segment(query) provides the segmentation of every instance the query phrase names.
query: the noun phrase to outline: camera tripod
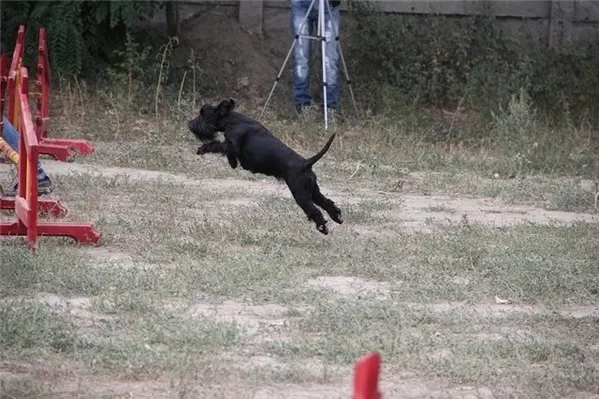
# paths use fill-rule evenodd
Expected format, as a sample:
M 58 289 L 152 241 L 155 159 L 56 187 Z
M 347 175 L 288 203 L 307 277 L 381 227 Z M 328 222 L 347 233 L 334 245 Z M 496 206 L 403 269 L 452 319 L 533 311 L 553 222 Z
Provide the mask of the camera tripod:
M 318 20 L 316 36 L 304 35 L 296 33 L 292 44 L 281 67 L 261 112 L 262 117 L 287 64 L 295 46 L 300 37 L 320 41 L 321 45 L 322 73 L 322 90 L 324 114 L 324 124 L 325 132 L 328 128 L 328 106 L 326 87 L 327 89 L 326 68 L 326 47 L 325 24 L 325 5 L 330 16 L 331 14 L 331 7 L 328 0 L 316 0 L 312 0 L 305 17 L 298 30 L 301 33 L 316 2 L 318 1 Z M 358 112 L 348 72 L 339 39 L 339 33 L 334 22 L 332 22 L 334 32 L 344 73 L 349 90 L 354 109 L 357 115 Z

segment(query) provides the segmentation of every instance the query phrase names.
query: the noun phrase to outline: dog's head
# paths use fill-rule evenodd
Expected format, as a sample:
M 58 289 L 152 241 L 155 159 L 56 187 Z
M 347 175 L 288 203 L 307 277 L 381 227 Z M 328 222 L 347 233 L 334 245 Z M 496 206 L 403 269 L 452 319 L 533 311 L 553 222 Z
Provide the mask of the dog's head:
M 189 130 L 195 135 L 197 139 L 203 142 L 214 140 L 218 132 L 223 130 L 222 120 L 228 116 L 230 112 L 234 109 L 235 103 L 233 99 L 223 100 L 219 105 L 204 104 L 201 108 L 197 117 L 189 121 L 188 124 Z

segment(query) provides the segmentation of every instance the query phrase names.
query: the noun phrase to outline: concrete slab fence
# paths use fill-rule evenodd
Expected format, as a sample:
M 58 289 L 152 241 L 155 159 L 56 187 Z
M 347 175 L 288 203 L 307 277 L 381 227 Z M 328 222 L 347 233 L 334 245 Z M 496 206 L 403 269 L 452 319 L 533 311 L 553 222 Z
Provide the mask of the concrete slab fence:
M 496 16 L 507 32 L 524 39 L 535 40 L 554 48 L 560 48 L 574 42 L 586 41 L 599 42 L 599 0 L 530 0 L 526 1 L 498 0 L 393 0 L 372 0 L 385 12 L 391 14 L 410 14 L 414 15 L 436 14 L 457 17 L 481 14 L 486 6 L 491 8 L 492 14 Z M 265 27 L 265 15 L 277 9 L 282 12 L 290 7 L 289 0 L 185 0 L 180 3 L 195 4 L 214 4 L 238 8 L 238 20 L 247 29 L 254 32 L 261 32 Z M 347 11 L 347 3 L 342 0 L 341 9 Z

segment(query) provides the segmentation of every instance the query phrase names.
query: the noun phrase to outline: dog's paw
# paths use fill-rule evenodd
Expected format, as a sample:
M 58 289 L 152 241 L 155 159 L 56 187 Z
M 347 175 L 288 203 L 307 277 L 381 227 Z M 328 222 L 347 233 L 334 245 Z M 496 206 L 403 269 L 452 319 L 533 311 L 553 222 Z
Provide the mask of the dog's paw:
M 343 224 L 343 219 L 341 215 L 341 212 L 339 212 L 332 217 L 333 221 L 334 221 L 339 224 Z
M 329 212 L 329 214 L 332 220 L 339 224 L 341 224 L 343 223 L 343 219 L 341 214 L 341 210 L 339 208 L 335 207 L 333 207 Z
M 237 159 L 234 157 L 227 155 L 227 158 L 230 165 L 232 169 L 236 169 L 238 165 Z
M 200 146 L 200 148 L 199 146 L 196 152 L 196 155 L 202 155 L 206 153 L 205 147 L 204 146 Z
M 318 225 L 317 227 L 318 231 L 325 235 L 328 235 L 329 232 L 327 227 L 324 223 L 323 225 Z

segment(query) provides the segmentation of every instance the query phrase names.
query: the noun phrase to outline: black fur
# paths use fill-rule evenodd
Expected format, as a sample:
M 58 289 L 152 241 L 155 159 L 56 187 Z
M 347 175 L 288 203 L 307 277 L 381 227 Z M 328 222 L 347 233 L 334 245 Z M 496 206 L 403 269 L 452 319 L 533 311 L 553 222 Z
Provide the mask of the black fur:
M 333 201 L 324 196 L 320 191 L 315 174 L 311 168 L 328 150 L 336 134 L 331 136 L 321 151 L 307 159 L 303 157 L 283 143 L 259 122 L 233 110 L 235 106 L 234 100 L 228 99 L 217 105 L 206 104 L 201 107 L 199 116 L 188 122 L 189 129 L 202 144 L 195 153 L 199 155 L 210 153 L 226 156 L 230 165 L 234 169 L 239 165 L 244 169 L 256 174 L 263 174 L 285 181 L 295 200 L 309 219 L 314 222 L 321 233 L 328 234 L 327 222 L 315 204 L 325 210 L 336 223 L 343 223 L 340 210 Z M 224 133 L 224 141 L 217 141 L 216 136 L 219 131 Z

